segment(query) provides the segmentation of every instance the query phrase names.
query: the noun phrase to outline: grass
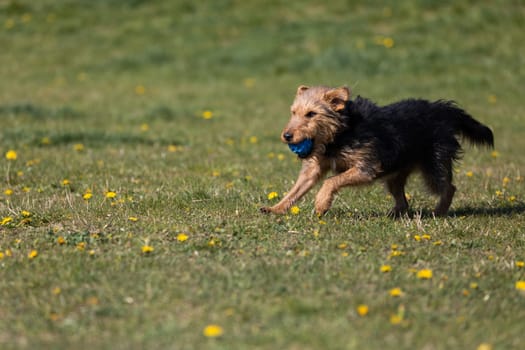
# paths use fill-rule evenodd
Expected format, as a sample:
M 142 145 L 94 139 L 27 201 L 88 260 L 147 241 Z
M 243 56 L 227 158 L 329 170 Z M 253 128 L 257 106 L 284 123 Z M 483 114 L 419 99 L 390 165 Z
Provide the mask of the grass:
M 525 6 L 511 2 L 399 1 L 391 7 L 374 0 L 366 5 L 335 0 L 325 5 L 309 1 L 193 2 L 8 0 L 0 2 L 0 46 L 4 48 L 0 60 L 1 179 L 0 206 L 0 344 L 2 348 L 285 348 L 518 349 L 524 345 L 525 296 L 517 283 L 525 279 L 524 131 L 522 94 L 525 60 L 522 49 Z M 297 204 L 301 212 L 280 217 L 259 215 L 258 208 L 273 201 L 266 197 L 274 191 L 281 195 L 292 185 L 300 164 L 277 139 L 295 90 L 299 84 L 344 85 L 382 104 L 409 96 L 453 99 L 495 131 L 496 153 L 465 146 L 466 153 L 456 172 L 457 194 L 449 217 L 435 220 L 429 213 L 436 199 L 428 197 L 417 177 L 408 186 L 413 215 L 396 221 L 384 217 L 392 203 L 380 186 L 345 190 L 325 218 L 313 217 L 313 193 Z M 208 325 L 219 325 L 219 338 L 202 334 Z M 425 268 L 433 271 L 431 279 L 419 279 L 417 273 Z M 358 305 L 368 306 L 367 315 L 358 315 Z M 390 296 L 392 288 L 401 288 L 401 296 Z M 16 160 L 5 157 L 10 149 L 16 152 Z M 384 264 L 392 271 L 380 272 Z

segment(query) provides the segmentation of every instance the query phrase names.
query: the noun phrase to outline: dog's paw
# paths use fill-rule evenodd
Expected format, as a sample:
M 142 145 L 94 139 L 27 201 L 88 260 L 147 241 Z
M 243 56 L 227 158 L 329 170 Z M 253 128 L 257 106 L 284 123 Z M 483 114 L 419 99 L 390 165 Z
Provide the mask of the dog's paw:
M 268 207 L 262 207 L 258 209 L 260 210 L 259 211 L 264 214 L 270 214 L 272 212 L 270 208 Z

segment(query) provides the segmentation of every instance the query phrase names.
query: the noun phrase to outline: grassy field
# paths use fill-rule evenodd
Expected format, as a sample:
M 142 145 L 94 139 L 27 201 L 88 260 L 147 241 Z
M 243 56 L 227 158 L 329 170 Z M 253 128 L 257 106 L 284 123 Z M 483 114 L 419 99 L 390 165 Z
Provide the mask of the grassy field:
M 0 348 L 103 349 L 524 349 L 525 293 L 525 107 L 522 100 L 525 81 L 525 6 L 518 1 L 398 1 L 387 7 L 384 2 L 320 1 L 252 1 L 0 0 L 0 180 Z M 349 85 L 354 93 L 384 104 L 405 97 L 451 98 L 495 131 L 496 150 L 478 150 L 466 145 L 464 159 L 456 168 L 455 181 L 458 191 L 449 216 L 438 220 L 428 214 L 435 203 L 415 176 L 408 186 L 412 215 L 395 221 L 385 217 L 392 203 L 380 185 L 341 192 L 331 211 L 321 219 L 313 215 L 313 193 L 297 204 L 300 211 L 281 217 L 260 215 L 258 207 L 276 202 L 295 180 L 300 164 L 278 139 L 296 89 L 299 84 Z

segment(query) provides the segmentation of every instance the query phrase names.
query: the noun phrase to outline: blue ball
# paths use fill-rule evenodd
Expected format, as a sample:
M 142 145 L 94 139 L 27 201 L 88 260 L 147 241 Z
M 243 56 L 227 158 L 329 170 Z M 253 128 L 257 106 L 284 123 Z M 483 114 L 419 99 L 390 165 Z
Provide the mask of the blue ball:
M 299 157 L 303 158 L 309 155 L 311 152 L 313 145 L 313 141 L 310 139 L 306 139 L 296 144 L 288 144 L 289 147 L 291 151 L 298 155 Z

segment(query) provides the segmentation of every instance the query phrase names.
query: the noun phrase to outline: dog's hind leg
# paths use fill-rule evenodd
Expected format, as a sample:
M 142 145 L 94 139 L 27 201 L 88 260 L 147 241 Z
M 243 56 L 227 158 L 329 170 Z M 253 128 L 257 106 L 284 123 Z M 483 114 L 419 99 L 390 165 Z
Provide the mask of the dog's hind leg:
M 456 155 L 459 149 L 459 144 L 454 140 L 456 142 L 449 142 L 436 148 L 434 156 L 430 161 L 422 166 L 423 175 L 427 185 L 432 192 L 440 196 L 439 202 L 435 208 L 434 213 L 437 216 L 444 216 L 446 215 L 451 204 L 456 190 L 456 188 L 452 183 L 452 176 L 453 178 L 452 168 L 453 162 L 457 157 Z
M 386 180 L 385 185 L 387 189 L 393 197 L 395 201 L 395 205 L 391 210 L 389 214 L 394 217 L 399 217 L 403 214 L 408 210 L 408 203 L 405 194 L 405 190 L 404 190 L 407 178 L 410 173 L 410 169 L 406 169 L 399 172 L 391 176 Z

